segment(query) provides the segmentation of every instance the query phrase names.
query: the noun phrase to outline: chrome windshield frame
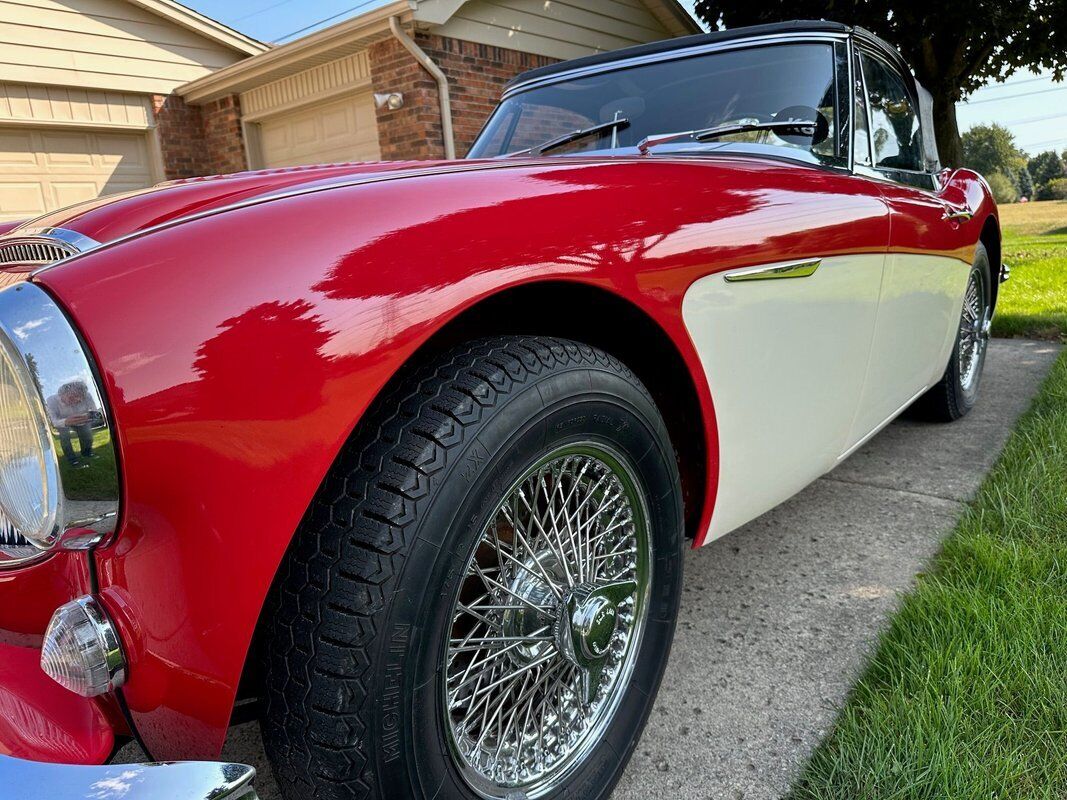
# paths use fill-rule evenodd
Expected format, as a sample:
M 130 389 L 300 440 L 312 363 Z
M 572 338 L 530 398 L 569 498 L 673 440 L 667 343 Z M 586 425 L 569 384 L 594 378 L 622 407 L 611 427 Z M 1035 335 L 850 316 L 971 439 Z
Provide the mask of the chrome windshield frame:
M 848 33 L 822 32 L 797 32 L 772 34 L 721 42 L 708 43 L 657 53 L 641 55 L 574 69 L 516 83 L 507 87 L 501 97 L 501 102 L 518 93 L 553 84 L 604 73 L 617 71 L 637 66 L 678 60 L 711 53 L 750 48 L 765 45 L 785 43 L 823 43 L 847 41 L 850 37 Z
M 783 44 L 810 44 L 845 45 L 850 48 L 854 32 L 812 31 L 800 31 L 755 36 L 722 42 L 704 43 L 661 52 L 639 55 L 559 72 L 539 78 L 535 77 L 514 83 L 506 87 L 496 108 L 484 122 L 468 153 L 468 158 L 490 126 L 504 102 L 519 94 L 572 80 L 619 71 L 635 67 L 680 60 L 709 54 Z M 849 156 L 840 164 L 824 165 L 831 168 L 851 171 L 851 146 Z M 520 153 L 504 153 L 492 156 L 479 156 L 476 158 L 506 158 Z M 851 137 L 851 123 L 847 135 Z M 835 74 L 837 69 L 835 50 Z

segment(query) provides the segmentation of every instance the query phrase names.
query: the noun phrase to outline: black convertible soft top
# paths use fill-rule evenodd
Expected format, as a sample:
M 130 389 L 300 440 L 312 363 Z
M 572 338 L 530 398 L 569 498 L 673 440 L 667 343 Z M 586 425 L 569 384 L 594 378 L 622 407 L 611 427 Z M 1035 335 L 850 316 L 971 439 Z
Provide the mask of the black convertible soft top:
M 540 79 L 564 72 L 642 56 L 663 53 L 702 45 L 783 33 L 825 32 L 836 33 L 849 33 L 853 29 L 841 23 L 822 20 L 800 20 L 742 27 L 663 40 L 569 60 L 533 69 L 520 74 L 510 81 L 508 86 Z
M 523 72 L 511 80 L 505 88 L 505 92 L 512 87 L 580 69 L 619 62 L 644 56 L 665 53 L 717 43 L 790 33 L 821 33 L 850 34 L 878 51 L 901 69 L 902 73 L 914 86 L 918 98 L 921 122 L 924 130 L 924 149 L 928 168 L 935 171 L 940 168 L 933 130 L 932 97 L 914 78 L 909 65 L 893 46 L 866 29 L 826 20 L 795 20 L 791 21 L 728 29 L 664 40 L 569 60 Z

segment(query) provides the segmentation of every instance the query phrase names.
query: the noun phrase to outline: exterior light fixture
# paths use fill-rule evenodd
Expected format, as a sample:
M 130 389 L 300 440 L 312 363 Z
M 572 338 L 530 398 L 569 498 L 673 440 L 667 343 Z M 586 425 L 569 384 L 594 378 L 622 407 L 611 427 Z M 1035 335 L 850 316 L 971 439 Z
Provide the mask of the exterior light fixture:
M 375 104 L 378 109 L 386 109 L 392 111 L 400 109 L 404 104 L 404 97 L 402 93 L 397 92 L 391 93 L 375 93 L 374 98 Z

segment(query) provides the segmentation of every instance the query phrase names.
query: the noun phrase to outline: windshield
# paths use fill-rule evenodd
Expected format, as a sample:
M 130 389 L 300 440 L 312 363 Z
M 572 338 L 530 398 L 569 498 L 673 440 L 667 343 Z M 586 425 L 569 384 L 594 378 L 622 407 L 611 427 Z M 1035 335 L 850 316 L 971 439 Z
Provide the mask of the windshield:
M 843 164 L 847 156 L 838 132 L 838 83 L 835 48 L 831 43 L 795 43 L 738 49 L 625 68 L 569 80 L 518 93 L 502 102 L 469 152 L 471 158 L 495 157 L 530 149 L 563 134 L 624 118 L 629 124 L 610 127 L 552 150 L 553 155 L 582 154 L 609 151 L 636 152 L 637 144 L 649 136 L 709 128 L 732 123 L 765 123 L 785 119 L 810 119 L 821 113 L 827 124 L 814 139 L 766 130 L 738 132 L 702 144 L 686 137 L 659 148 L 666 151 L 715 149 L 731 144 L 785 149 L 823 163 Z

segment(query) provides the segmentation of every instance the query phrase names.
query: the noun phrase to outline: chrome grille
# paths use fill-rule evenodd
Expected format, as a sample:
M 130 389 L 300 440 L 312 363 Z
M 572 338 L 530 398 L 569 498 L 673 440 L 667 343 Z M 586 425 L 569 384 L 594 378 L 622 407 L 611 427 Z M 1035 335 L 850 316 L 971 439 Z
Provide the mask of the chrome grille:
M 50 241 L 28 239 L 0 242 L 0 267 L 16 267 L 21 266 L 30 267 L 45 266 L 67 258 L 77 252 L 74 248 Z
M 16 532 L 7 519 L 0 515 L 0 548 L 6 549 L 17 548 L 33 548 L 31 542 Z

